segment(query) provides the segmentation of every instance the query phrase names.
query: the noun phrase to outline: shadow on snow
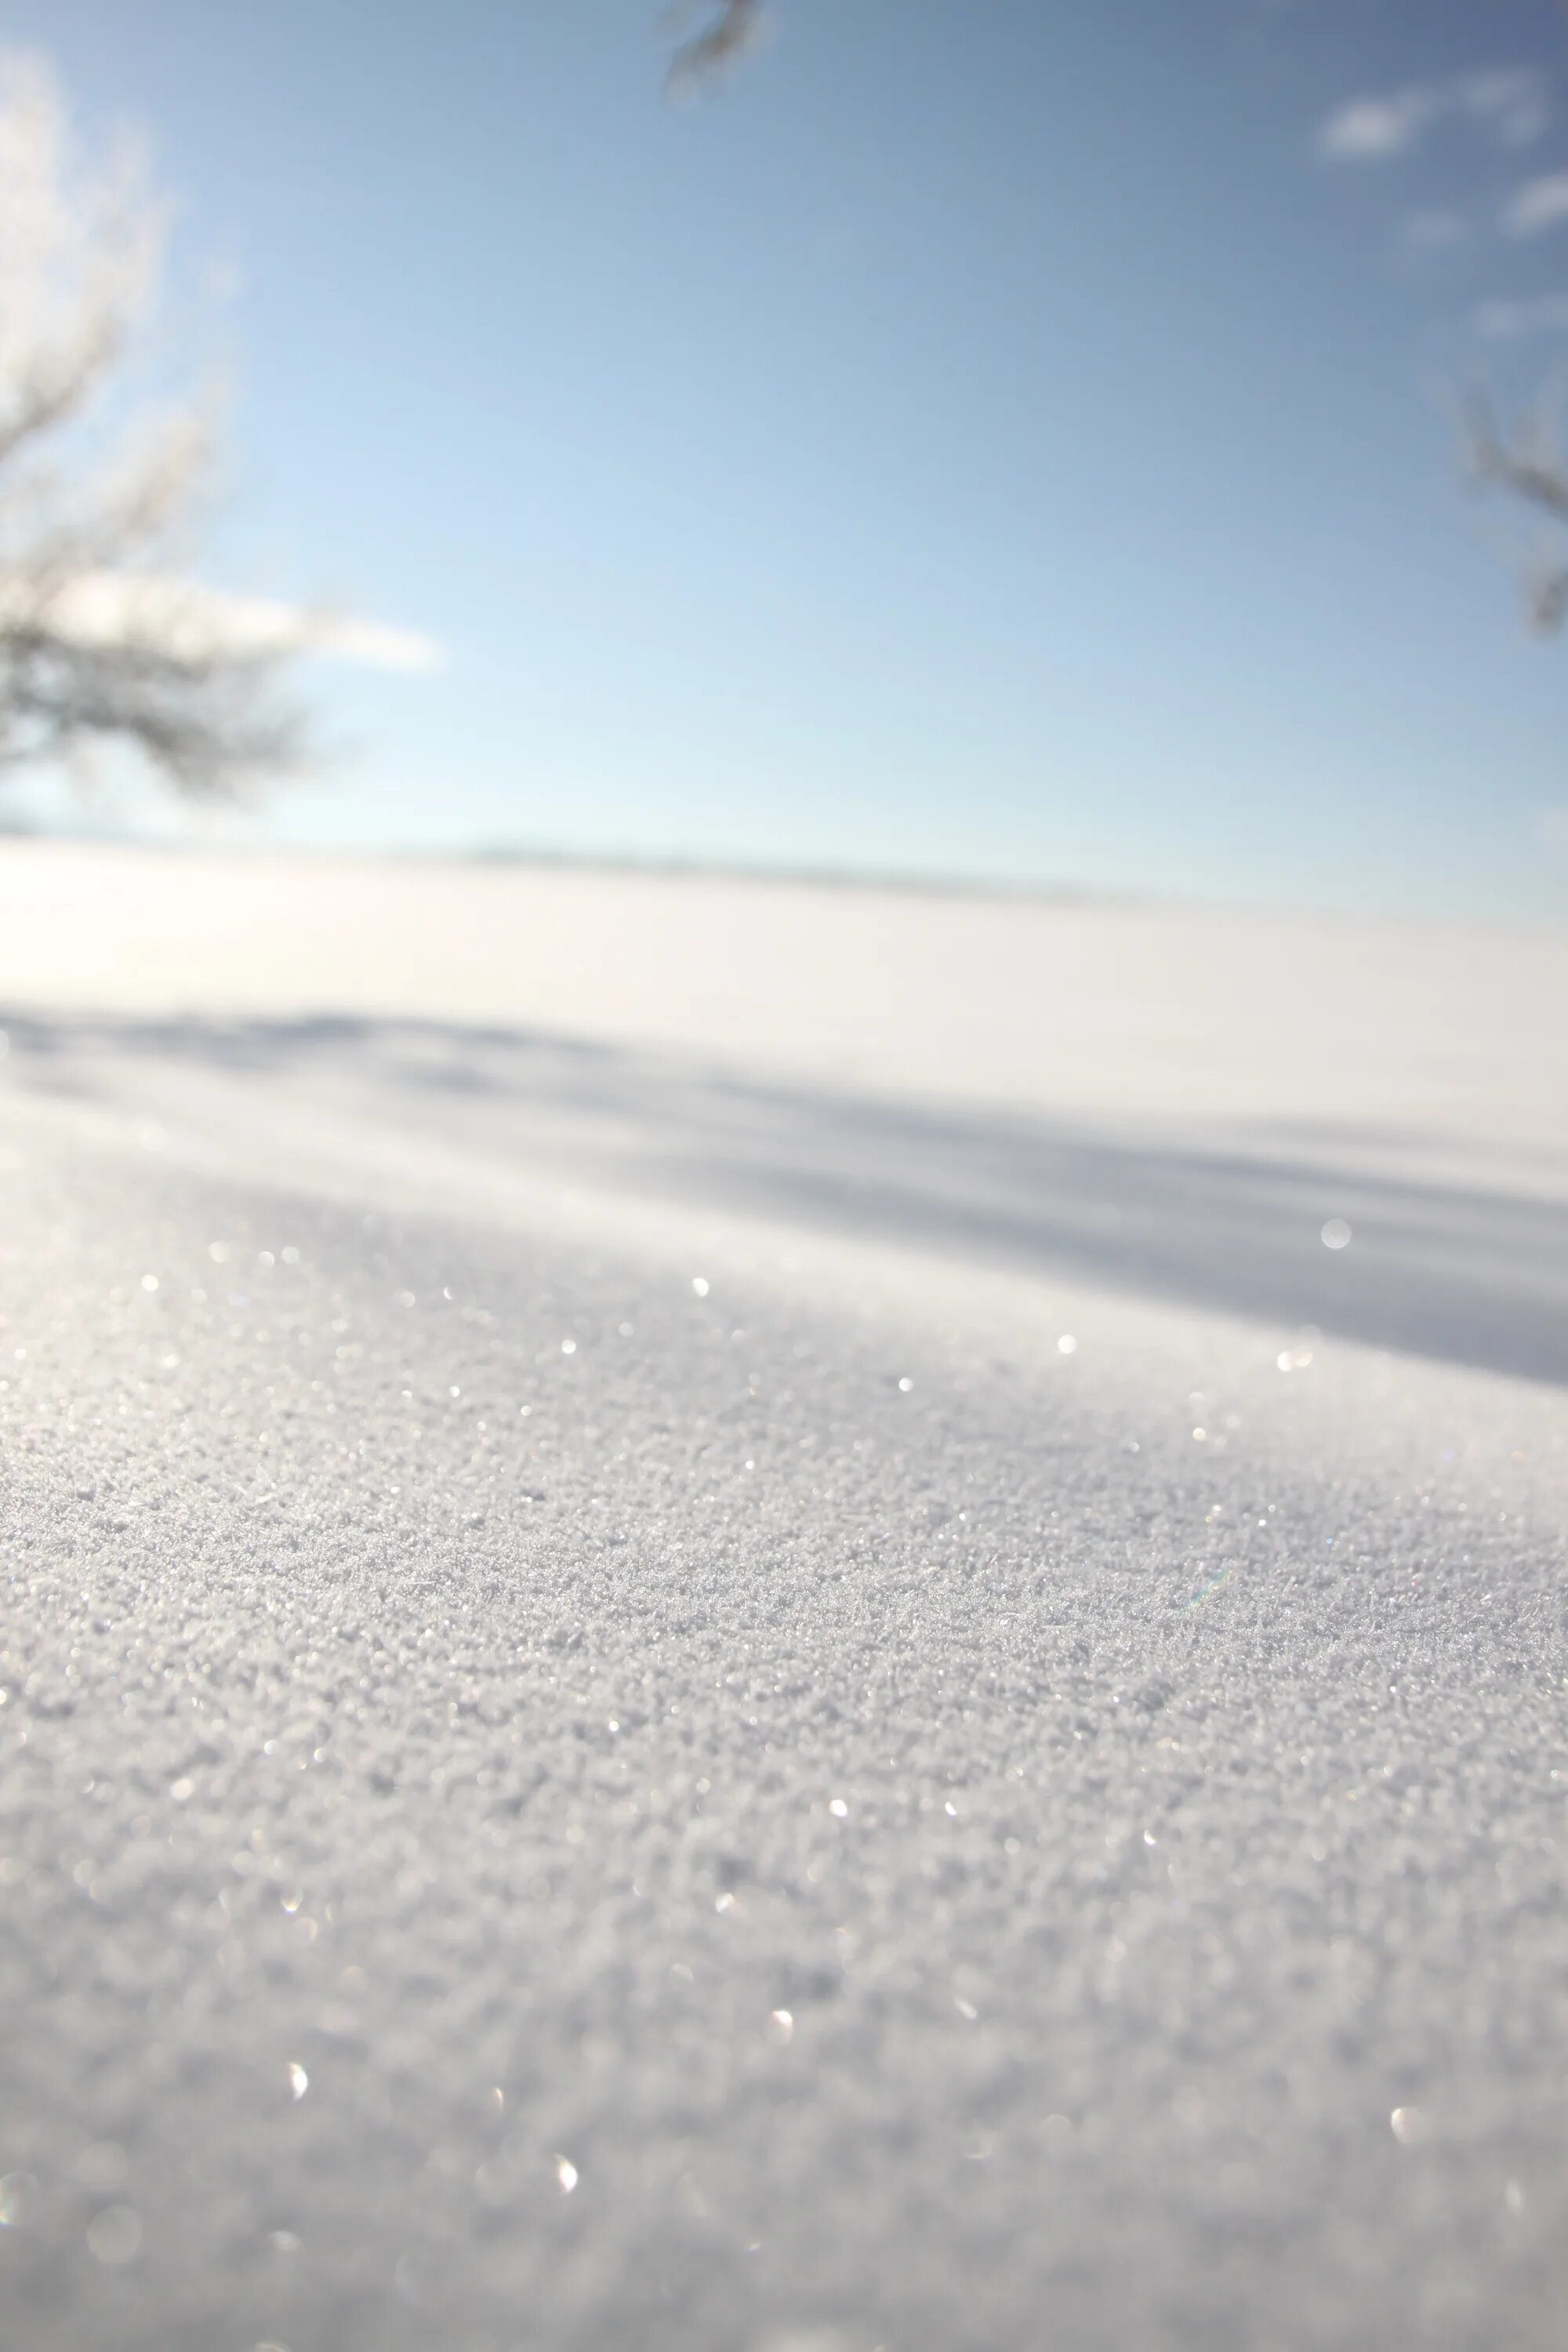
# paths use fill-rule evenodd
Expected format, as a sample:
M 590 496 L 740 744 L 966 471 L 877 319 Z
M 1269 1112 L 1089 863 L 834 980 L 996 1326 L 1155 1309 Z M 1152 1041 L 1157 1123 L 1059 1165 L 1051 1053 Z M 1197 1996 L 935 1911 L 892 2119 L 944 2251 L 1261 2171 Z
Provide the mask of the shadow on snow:
M 335 1113 L 439 1122 L 448 1139 L 630 1188 L 1110 1284 L 1128 1291 L 1242 1314 L 1289 1333 L 1304 1325 L 1371 1343 L 1556 1382 L 1568 1382 L 1568 1202 L 1367 1171 L 1357 1157 L 1405 1140 L 1360 1129 L 1255 1129 L 1240 1139 L 1108 1132 L 977 1107 L 929 1107 L 731 1074 L 672 1055 L 493 1026 L 330 1015 L 279 1020 L 119 1020 L 8 1014 L 15 1078 L 47 1088 L 96 1093 L 110 1062 L 117 1093 L 147 1064 L 201 1066 L 291 1087 L 295 1101 L 330 1103 Z M 1353 1245 L 1333 1253 L 1320 1239 L 1325 1219 L 1349 1219 Z

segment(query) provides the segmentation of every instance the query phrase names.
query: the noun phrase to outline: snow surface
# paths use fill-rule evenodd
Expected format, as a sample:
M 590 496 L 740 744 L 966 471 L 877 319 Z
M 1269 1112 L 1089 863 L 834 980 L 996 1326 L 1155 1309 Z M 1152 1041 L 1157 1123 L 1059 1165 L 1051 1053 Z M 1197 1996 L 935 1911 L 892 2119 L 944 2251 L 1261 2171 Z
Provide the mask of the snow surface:
M 0 2341 L 60 2352 L 1229 2352 L 1558 2346 L 1568 2290 L 1568 1646 L 1563 1643 L 1568 947 L 1540 936 L 513 869 L 335 867 L 16 845 L 0 852 L 0 1394 L 7 1600 L 0 1685 Z

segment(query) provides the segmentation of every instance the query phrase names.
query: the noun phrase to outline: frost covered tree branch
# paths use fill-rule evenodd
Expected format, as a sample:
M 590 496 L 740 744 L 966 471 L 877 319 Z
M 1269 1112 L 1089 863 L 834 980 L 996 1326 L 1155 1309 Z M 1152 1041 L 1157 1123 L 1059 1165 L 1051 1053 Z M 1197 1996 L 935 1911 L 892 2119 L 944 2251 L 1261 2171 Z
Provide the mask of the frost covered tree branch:
M 420 638 L 202 586 L 182 571 L 211 482 L 215 442 L 210 404 L 189 394 L 161 410 L 137 412 L 129 367 L 150 324 L 163 252 L 166 219 L 138 151 L 123 143 L 97 174 L 79 168 L 55 81 L 43 63 L 0 56 L 0 765 L 80 754 L 97 741 L 132 744 L 164 781 L 187 796 L 224 797 L 299 764 L 306 745 L 301 719 L 278 694 L 279 671 L 291 656 L 318 648 L 414 667 L 431 655 Z

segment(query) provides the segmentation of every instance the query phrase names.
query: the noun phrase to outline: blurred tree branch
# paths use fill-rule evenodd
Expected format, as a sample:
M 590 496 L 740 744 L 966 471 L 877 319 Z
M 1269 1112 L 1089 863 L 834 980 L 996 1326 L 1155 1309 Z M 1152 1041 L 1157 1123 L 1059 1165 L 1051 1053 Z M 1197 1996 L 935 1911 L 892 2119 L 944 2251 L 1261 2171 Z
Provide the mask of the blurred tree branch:
M 1568 529 L 1568 467 L 1563 461 L 1558 420 L 1563 387 L 1556 383 L 1510 424 L 1500 422 L 1490 394 L 1484 387 L 1472 387 L 1462 396 L 1461 410 L 1467 459 L 1473 481 L 1483 490 L 1499 489 L 1557 528 L 1553 539 L 1525 556 L 1521 567 L 1528 610 L 1533 626 L 1546 634 L 1559 628 L 1568 612 L 1568 543 L 1562 536 Z
M 672 94 L 685 93 L 708 80 L 753 46 L 761 37 L 763 15 L 759 0 L 718 0 L 702 28 L 679 41 L 672 56 L 666 82 Z M 677 5 L 668 12 L 667 21 L 677 26 L 690 13 L 683 0 L 677 0 Z
M 258 607 L 183 581 L 174 569 L 210 480 L 214 442 L 209 404 L 188 396 L 153 414 L 129 414 L 127 366 L 156 296 L 166 221 L 136 152 L 121 146 L 96 179 L 78 173 L 58 92 L 46 67 L 29 58 L 0 58 L 0 765 L 80 752 L 94 740 L 128 741 L 181 793 L 221 797 L 300 758 L 301 724 L 272 694 L 278 663 L 310 639 L 310 616 L 300 615 L 291 629 L 256 627 Z

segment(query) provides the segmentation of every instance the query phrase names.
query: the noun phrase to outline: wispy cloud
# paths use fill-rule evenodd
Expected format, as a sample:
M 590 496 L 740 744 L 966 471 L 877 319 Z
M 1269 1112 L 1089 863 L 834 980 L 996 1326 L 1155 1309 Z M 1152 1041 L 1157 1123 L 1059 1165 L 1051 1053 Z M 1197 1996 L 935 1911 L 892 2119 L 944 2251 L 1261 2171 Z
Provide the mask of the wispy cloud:
M 1429 86 L 1414 86 L 1384 96 L 1363 96 L 1345 101 L 1321 126 L 1317 142 L 1321 152 L 1334 161 L 1372 161 L 1387 159 L 1408 152 L 1415 147 L 1437 116 L 1436 92 Z
M 1524 301 L 1511 301 L 1504 296 L 1480 304 L 1470 313 L 1475 331 L 1495 343 L 1509 343 L 1527 334 L 1568 334 L 1568 294 L 1534 294 Z
M 1453 208 L 1432 207 L 1411 212 L 1399 225 L 1397 235 L 1398 244 L 1409 254 L 1424 256 L 1454 252 L 1473 244 L 1475 232 L 1468 219 Z
M 1503 225 L 1510 235 L 1520 236 L 1532 236 L 1568 218 L 1568 171 L 1541 176 L 1521 185 L 1504 211 Z
M 328 616 L 319 622 L 310 648 L 329 656 L 369 667 L 427 674 L 443 667 L 446 657 L 442 646 L 424 634 L 392 625 L 352 618 Z
M 1478 333 L 1489 340 L 1515 340 L 1540 334 L 1568 332 L 1568 291 L 1520 299 L 1499 298 L 1481 303 L 1472 314 L 1472 322 Z
M 1360 94 L 1342 103 L 1321 124 L 1317 142 L 1320 152 L 1333 162 L 1381 162 L 1411 153 L 1440 125 L 1456 121 L 1466 124 L 1492 143 L 1510 150 L 1522 149 L 1542 135 L 1551 120 L 1550 92 L 1542 77 L 1529 68 L 1496 68 L 1439 81 L 1408 84 L 1390 92 Z
M 1547 129 L 1552 117 L 1550 92 L 1544 78 L 1531 69 L 1507 68 L 1468 75 L 1451 87 L 1458 110 L 1505 149 L 1521 149 L 1534 142 Z
M 426 672 L 441 665 L 438 645 L 419 633 L 373 621 L 150 575 L 100 570 L 84 572 L 53 586 L 41 597 L 33 583 L 0 574 L 0 625 L 24 617 L 66 642 L 86 646 L 131 646 L 181 663 L 196 665 L 217 659 L 259 660 L 300 654 L 318 654 L 384 668 Z

